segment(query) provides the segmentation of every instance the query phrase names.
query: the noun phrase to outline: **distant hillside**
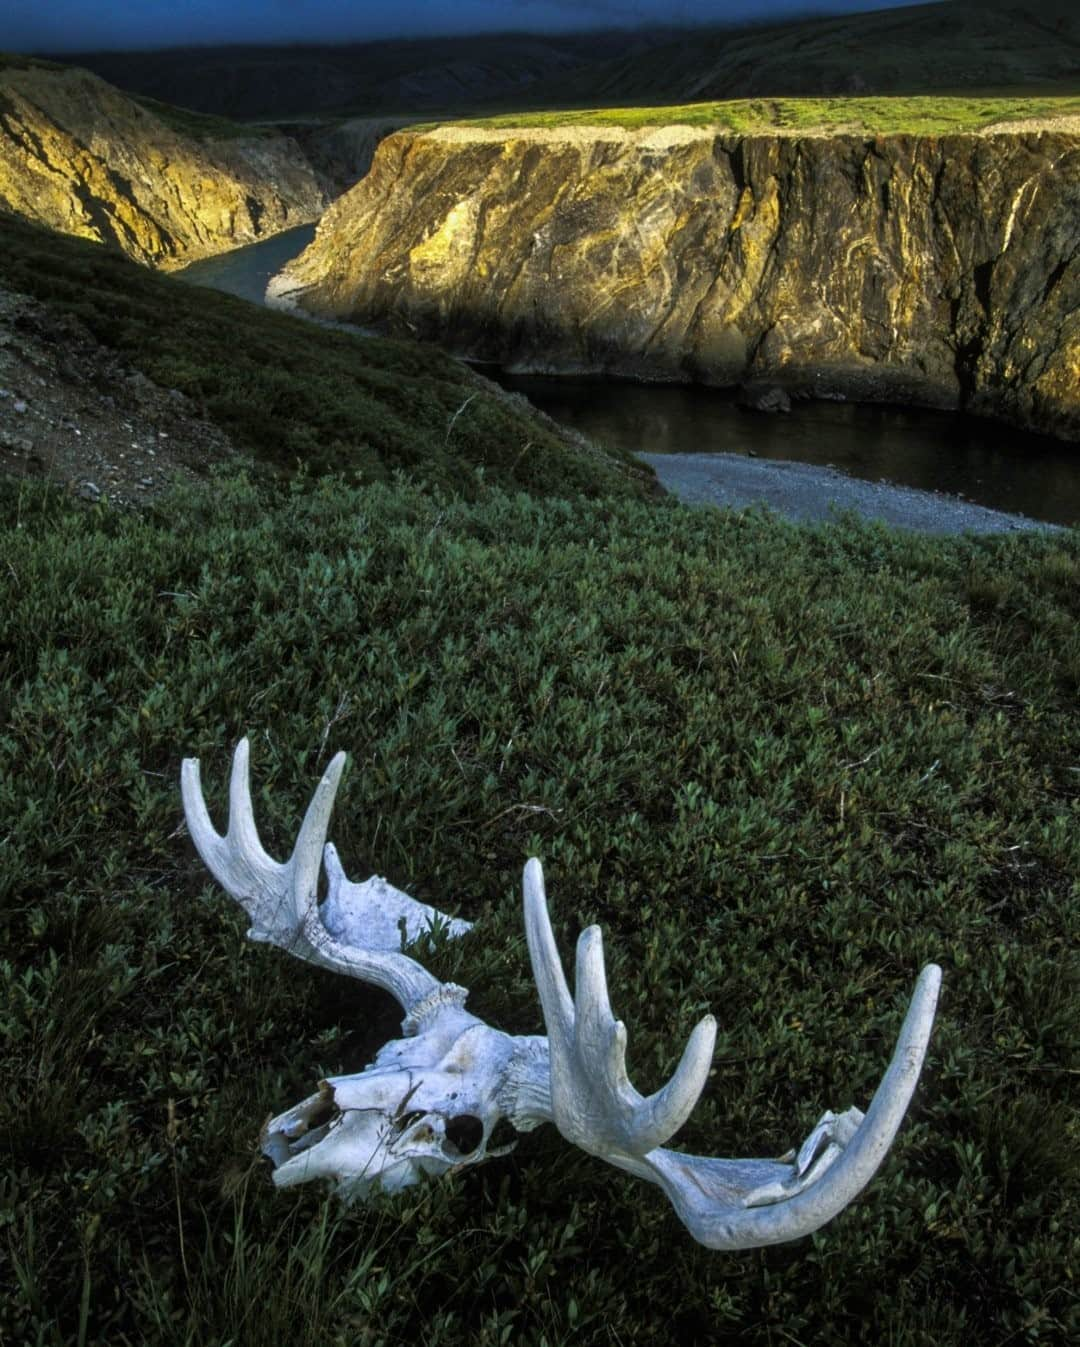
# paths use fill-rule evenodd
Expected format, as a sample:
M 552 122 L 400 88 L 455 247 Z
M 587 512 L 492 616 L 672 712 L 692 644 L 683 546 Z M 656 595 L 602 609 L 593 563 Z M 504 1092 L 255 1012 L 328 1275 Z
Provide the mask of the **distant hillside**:
M 693 102 L 737 98 L 864 93 L 995 92 L 1080 93 L 1080 10 L 1074 0 L 1049 0 L 1039 5 L 1008 0 L 945 0 L 939 3 L 769 25 L 683 30 L 667 29 L 550 36 L 511 34 L 298 47 L 258 46 L 80 54 L 79 62 L 121 88 L 183 107 L 242 120 L 387 116 L 418 120 L 502 111 Z
M 146 264 L 169 269 L 316 219 L 326 198 L 311 166 L 294 141 L 272 131 L 245 128 L 156 104 L 149 108 L 123 94 L 88 71 L 3 56 L 0 60 L 0 209 L 51 229 L 109 245 Z
M 1074 0 L 1047 0 L 1037 6 L 1009 0 L 948 0 L 936 3 L 731 32 L 701 32 L 660 43 L 590 71 L 586 79 L 569 77 L 547 91 L 554 103 L 586 105 L 687 102 L 765 96 L 1024 89 L 1033 92 L 1080 92 L 1080 10 Z
M 207 113 L 249 120 L 348 115 L 441 112 L 499 102 L 546 103 L 546 89 L 577 71 L 640 51 L 671 35 L 606 33 L 581 36 L 481 35 L 463 38 L 416 39 L 335 45 L 198 47 L 152 51 L 80 53 L 78 62 L 122 89 Z

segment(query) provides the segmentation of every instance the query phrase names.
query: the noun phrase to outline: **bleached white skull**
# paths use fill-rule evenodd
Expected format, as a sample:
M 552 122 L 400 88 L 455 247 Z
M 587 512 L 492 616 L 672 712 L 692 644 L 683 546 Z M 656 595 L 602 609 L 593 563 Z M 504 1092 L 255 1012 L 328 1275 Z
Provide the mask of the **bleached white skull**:
M 422 1175 L 436 1175 L 476 1163 L 504 1149 L 488 1150 L 493 1129 L 506 1112 L 500 1088 L 515 1050 L 514 1040 L 459 1009 L 444 1009 L 428 1029 L 417 1036 L 387 1043 L 362 1073 L 323 1080 L 318 1093 L 266 1124 L 261 1139 L 262 1149 L 275 1163 L 274 1181 L 282 1187 L 321 1177 L 334 1181 L 341 1196 L 364 1197 L 373 1186 L 391 1192 L 416 1182 Z
M 707 1079 L 717 1029 L 712 1015 L 697 1024 L 669 1084 L 646 1099 L 634 1089 L 625 1071 L 626 1030 L 611 1014 L 599 928 L 590 926 L 578 941 L 575 997 L 567 987 L 549 919 L 540 864 L 533 858 L 524 869 L 524 916 L 530 956 L 548 1036 L 512 1036 L 491 1028 L 464 1009 L 466 989 L 438 981 L 401 949 L 433 926 L 445 925 L 453 938 L 470 930 L 376 878 L 359 885 L 346 880 L 333 845 L 324 846 L 329 895 L 320 906 L 317 883 L 328 823 L 345 756 L 338 753 L 315 790 L 290 860 L 282 865 L 264 853 L 253 820 L 246 739 L 234 754 L 228 831 L 221 837 L 212 826 L 202 794 L 197 760 L 184 760 L 181 786 L 189 831 L 208 869 L 251 916 L 250 938 L 276 944 L 299 957 L 379 986 L 393 994 L 405 1010 L 401 1039 L 386 1044 L 365 1071 L 321 1081 L 317 1093 L 266 1123 L 259 1139 L 280 1187 L 323 1177 L 345 1198 L 365 1198 L 375 1189 L 390 1191 L 479 1162 L 509 1148 L 490 1146 L 495 1126 L 504 1119 L 520 1132 L 551 1120 L 571 1143 L 662 1188 L 693 1237 L 712 1248 L 736 1249 L 782 1242 L 809 1234 L 841 1211 L 870 1180 L 892 1143 L 916 1085 L 930 1037 L 941 975 L 935 964 L 921 972 L 891 1064 L 865 1115 L 854 1107 L 839 1115 L 827 1110 L 802 1146 L 779 1159 L 719 1159 L 681 1154 L 662 1146 L 687 1120 Z

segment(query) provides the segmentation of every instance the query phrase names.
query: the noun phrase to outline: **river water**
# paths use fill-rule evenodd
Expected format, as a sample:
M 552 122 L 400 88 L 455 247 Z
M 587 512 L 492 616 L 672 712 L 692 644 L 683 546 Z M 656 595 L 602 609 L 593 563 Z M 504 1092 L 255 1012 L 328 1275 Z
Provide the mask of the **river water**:
M 265 303 L 265 291 L 270 278 L 307 247 L 314 237 L 316 225 L 308 224 L 284 231 L 264 241 L 239 248 L 189 265 L 173 274 L 178 279 L 222 291 L 259 304 Z
M 730 453 L 834 467 L 854 477 L 956 495 L 976 504 L 1057 524 L 1080 525 L 1080 447 L 978 418 L 921 409 L 833 402 L 796 402 L 790 413 L 763 414 L 738 407 L 734 393 L 693 386 L 638 383 L 615 379 L 511 374 L 484 366 L 482 371 L 510 390 L 521 392 L 548 415 L 601 443 L 641 453 Z M 315 227 L 309 224 L 175 272 L 179 278 L 262 303 L 268 279 L 312 241 Z

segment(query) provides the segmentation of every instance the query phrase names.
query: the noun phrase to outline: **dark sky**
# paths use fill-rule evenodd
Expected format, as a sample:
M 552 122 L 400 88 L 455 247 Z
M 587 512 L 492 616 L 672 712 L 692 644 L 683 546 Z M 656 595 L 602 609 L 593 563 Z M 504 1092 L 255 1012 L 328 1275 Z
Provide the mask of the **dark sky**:
M 45 0 L 0 0 L 0 51 L 52 52 L 234 42 L 339 41 L 399 36 L 517 30 L 554 32 L 606 27 L 632 27 L 647 23 L 747 21 L 816 13 L 845 13 L 895 7 L 913 0 L 417 0 L 395 4 L 382 0 L 217 0 Z

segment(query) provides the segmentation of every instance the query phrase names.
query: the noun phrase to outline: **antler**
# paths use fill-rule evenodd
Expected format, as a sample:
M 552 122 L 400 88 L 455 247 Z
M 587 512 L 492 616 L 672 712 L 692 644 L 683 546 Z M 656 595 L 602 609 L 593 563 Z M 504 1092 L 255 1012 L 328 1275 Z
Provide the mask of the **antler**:
M 402 943 L 445 917 L 375 877 L 358 886 L 345 878 L 333 846 L 324 845 L 330 893 L 320 908 L 317 889 L 327 826 L 346 755 L 335 756 L 314 792 L 289 861 L 280 864 L 263 851 L 252 816 L 248 742 L 242 739 L 234 754 L 226 835 L 215 831 L 202 796 L 198 760 L 183 761 L 182 792 L 189 832 L 208 869 L 251 916 L 250 938 L 270 942 L 306 960 L 380 986 L 394 995 L 406 1010 L 403 1030 L 410 1043 L 388 1042 L 365 1072 L 320 1083 L 319 1092 L 265 1126 L 262 1144 L 282 1185 L 326 1174 L 350 1191 L 412 1183 L 423 1173 L 441 1173 L 484 1158 L 495 1120 L 506 1116 L 522 1131 L 550 1119 L 570 1142 L 663 1189 L 692 1236 L 713 1249 L 738 1249 L 784 1242 L 811 1233 L 844 1208 L 871 1179 L 891 1144 L 918 1081 L 932 1026 L 942 972 L 933 964 L 922 970 L 890 1065 L 867 1112 L 825 1113 L 800 1149 L 780 1159 L 721 1159 L 679 1154 L 661 1146 L 688 1120 L 707 1079 L 717 1029 L 712 1015 L 699 1022 L 669 1083 L 646 1099 L 632 1086 L 625 1069 L 626 1031 L 610 1007 L 600 931 L 592 926 L 578 939 L 576 997 L 571 997 L 552 932 L 539 860 L 529 860 L 523 878 L 527 942 L 549 1037 L 513 1037 L 488 1027 L 463 1009 L 466 989 L 440 982 L 400 950 Z M 450 934 L 463 934 L 469 923 L 450 921 Z M 405 1103 L 424 1116 L 413 1126 Z
M 465 1004 L 466 989 L 442 983 L 399 949 L 402 944 L 438 922 L 448 923 L 451 934 L 463 934 L 471 924 L 448 920 L 433 908 L 412 899 L 377 877 L 357 886 L 346 879 L 332 843 L 324 846 L 330 892 L 321 909 L 318 900 L 318 876 L 329 820 L 347 754 L 339 752 L 330 763 L 311 798 L 290 860 L 283 864 L 272 859 L 262 847 L 254 821 L 249 780 L 249 743 L 244 737 L 235 749 L 230 784 L 229 822 L 225 836 L 218 834 L 210 819 L 201 788 L 199 760 L 184 759 L 181 777 L 183 804 L 189 832 L 204 863 L 224 889 L 243 906 L 253 923 L 247 934 L 251 940 L 271 943 L 305 960 L 379 986 L 393 995 L 406 1011 L 406 1033 L 411 1032 L 426 1007 L 439 1003 Z
M 571 999 L 548 915 L 541 865 L 533 858 L 524 869 L 524 901 L 527 942 L 549 1036 L 551 1117 L 567 1140 L 619 1167 L 660 1185 L 694 1238 L 714 1249 L 755 1247 L 797 1239 L 814 1231 L 843 1209 L 871 1179 L 892 1143 L 918 1080 L 933 1022 L 942 970 L 933 964 L 922 970 L 890 1065 L 866 1114 L 854 1108 L 839 1116 L 827 1112 L 796 1155 L 780 1160 L 731 1160 L 682 1155 L 659 1147 L 688 1119 L 707 1078 L 715 1037 L 715 1019 L 707 1015 L 695 1028 L 671 1081 L 659 1092 L 645 1099 L 631 1085 L 625 1069 L 626 1029 L 610 1012 L 599 927 L 589 927 L 578 939 L 575 999 Z
M 646 1099 L 631 1085 L 625 1067 L 626 1029 L 613 1017 L 608 999 L 600 928 L 591 926 L 579 937 L 576 972 L 577 1000 L 571 1000 L 548 915 L 540 862 L 534 858 L 526 865 L 524 879 L 526 936 L 547 1029 L 551 1064 L 551 1098 L 558 1129 L 568 1141 L 602 1158 L 642 1156 L 672 1136 L 688 1119 L 706 1082 L 715 1043 L 716 1020 L 709 1014 L 694 1028 L 675 1074 L 664 1088 Z

